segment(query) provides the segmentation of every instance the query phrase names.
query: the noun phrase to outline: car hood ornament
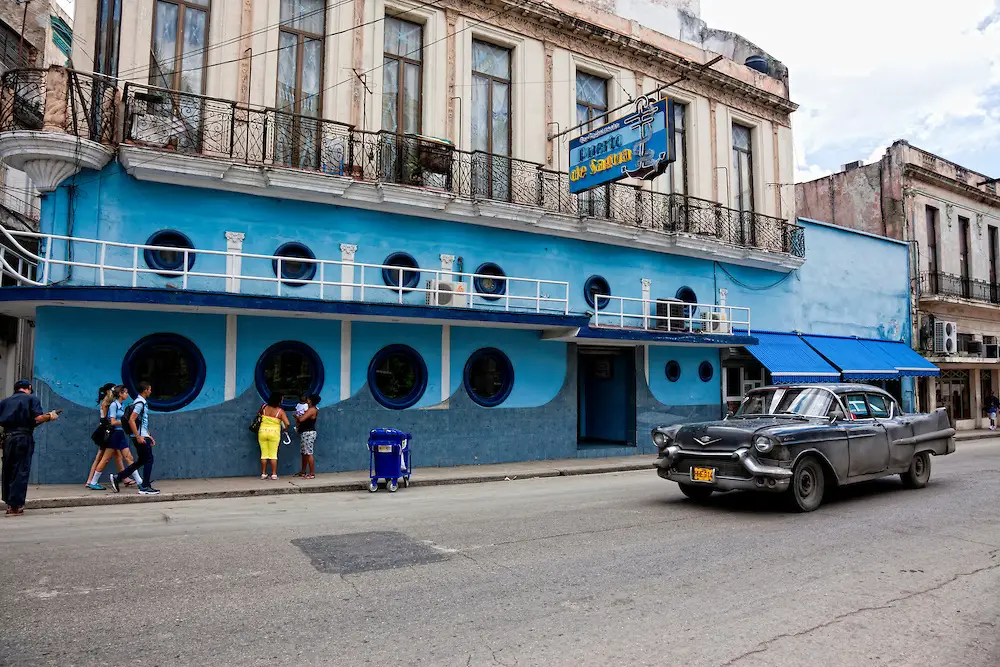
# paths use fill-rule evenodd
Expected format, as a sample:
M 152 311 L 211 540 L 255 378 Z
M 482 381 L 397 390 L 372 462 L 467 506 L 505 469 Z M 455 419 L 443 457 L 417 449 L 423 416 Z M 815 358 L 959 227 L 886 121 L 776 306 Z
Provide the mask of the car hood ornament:
M 695 438 L 695 441 L 704 447 L 708 446 L 721 441 L 721 438 L 712 438 L 707 435 L 700 438 Z

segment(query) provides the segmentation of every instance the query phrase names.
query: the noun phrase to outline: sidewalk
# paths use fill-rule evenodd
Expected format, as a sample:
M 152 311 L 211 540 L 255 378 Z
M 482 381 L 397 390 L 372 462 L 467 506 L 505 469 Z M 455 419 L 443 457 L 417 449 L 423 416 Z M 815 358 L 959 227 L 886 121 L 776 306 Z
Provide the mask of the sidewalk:
M 974 430 L 968 430 L 958 431 L 955 436 L 956 443 L 957 442 L 972 440 L 1000 438 L 1000 430 L 995 431 L 991 431 L 988 429 L 976 429 Z
M 80 485 L 31 485 L 27 495 L 26 509 L 54 508 L 236 497 L 368 490 L 368 470 L 347 472 L 318 474 L 312 481 L 296 477 L 283 477 L 276 481 L 247 477 L 171 480 L 156 480 L 154 485 L 162 491 L 158 496 L 140 496 L 134 488 L 124 488 L 116 494 L 109 489 L 105 491 L 92 491 Z M 593 459 L 580 458 L 441 468 L 415 468 L 410 486 L 429 486 L 604 473 L 640 470 L 649 470 L 652 475 L 653 454 L 622 457 Z M 383 487 L 377 493 L 388 493 Z

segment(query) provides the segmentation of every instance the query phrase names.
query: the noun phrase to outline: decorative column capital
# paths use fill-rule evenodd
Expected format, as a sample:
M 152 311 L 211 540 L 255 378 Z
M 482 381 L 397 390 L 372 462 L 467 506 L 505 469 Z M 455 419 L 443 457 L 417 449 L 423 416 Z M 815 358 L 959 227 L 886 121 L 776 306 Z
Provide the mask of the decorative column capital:
M 645 290 L 649 290 L 651 287 L 651 279 L 646 278 L 642 278 L 641 281 L 642 289 Z
M 239 232 L 226 231 L 225 236 L 228 244 L 242 246 L 245 238 L 245 233 Z
M 447 254 L 440 254 L 440 260 L 443 266 L 447 265 L 449 267 L 453 265 L 455 259 L 455 255 Z
M 342 255 L 342 260 L 348 260 L 353 261 L 356 252 L 359 247 L 355 244 L 340 244 L 340 248 Z

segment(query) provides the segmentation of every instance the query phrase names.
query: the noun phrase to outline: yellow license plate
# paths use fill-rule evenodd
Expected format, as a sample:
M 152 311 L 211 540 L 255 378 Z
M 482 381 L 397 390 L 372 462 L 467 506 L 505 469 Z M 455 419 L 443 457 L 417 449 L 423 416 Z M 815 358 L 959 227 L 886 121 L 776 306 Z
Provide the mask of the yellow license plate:
M 378 445 L 376 450 L 380 453 L 390 453 L 393 451 L 391 445 Z
M 694 467 L 691 471 L 691 477 L 693 481 L 700 482 L 707 482 L 709 483 L 714 482 L 715 469 L 699 467 Z

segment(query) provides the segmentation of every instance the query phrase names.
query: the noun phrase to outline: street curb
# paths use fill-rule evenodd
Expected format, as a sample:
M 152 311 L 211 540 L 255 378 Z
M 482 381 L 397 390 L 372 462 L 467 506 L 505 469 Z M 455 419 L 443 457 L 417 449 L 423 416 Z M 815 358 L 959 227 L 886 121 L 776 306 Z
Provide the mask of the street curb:
M 282 485 L 251 489 L 244 489 L 166 493 L 153 496 L 147 496 L 130 493 L 108 493 L 77 497 L 42 499 L 27 499 L 25 509 L 47 509 L 195 500 L 210 499 L 360 491 L 368 491 L 368 481 L 342 481 L 319 485 L 297 486 L 291 482 Z M 426 487 L 546 478 L 647 470 L 652 468 L 652 463 L 627 463 L 590 466 L 581 468 L 543 469 L 513 475 L 509 472 L 483 473 L 464 476 L 411 480 L 410 487 Z

